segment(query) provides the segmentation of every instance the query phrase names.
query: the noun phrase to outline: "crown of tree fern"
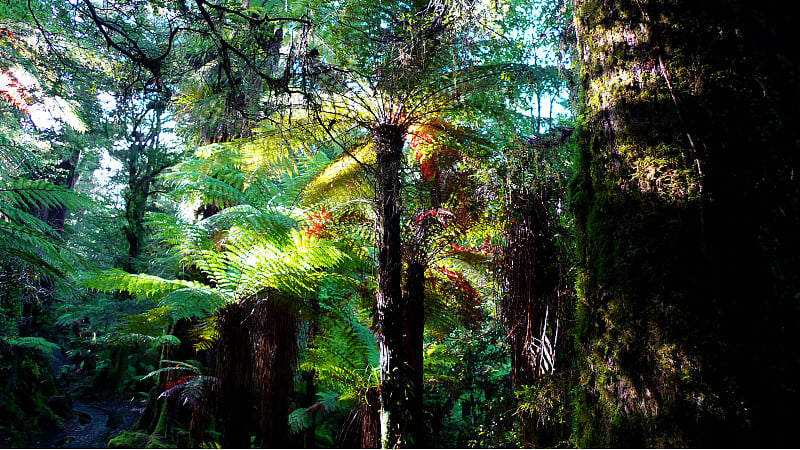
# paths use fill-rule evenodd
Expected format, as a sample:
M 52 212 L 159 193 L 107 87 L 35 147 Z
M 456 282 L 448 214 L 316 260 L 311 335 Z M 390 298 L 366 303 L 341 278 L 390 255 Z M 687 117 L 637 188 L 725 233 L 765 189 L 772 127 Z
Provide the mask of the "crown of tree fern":
M 279 292 L 286 295 L 270 296 L 274 302 L 284 298 L 307 298 L 313 295 L 320 280 L 334 268 L 352 258 L 330 241 L 300 231 L 299 223 L 304 220 L 304 210 L 293 205 L 292 192 L 297 193 L 305 182 L 313 177 L 312 170 L 328 160 L 317 158 L 300 165 L 300 169 L 279 177 L 269 177 L 263 173 L 242 171 L 215 161 L 194 160 L 178 166 L 168 177 L 176 183 L 175 196 L 185 200 L 195 199 L 220 205 L 221 210 L 210 217 L 195 222 L 163 214 L 151 214 L 148 223 L 156 229 L 155 236 L 172 246 L 172 250 L 181 256 L 184 264 L 200 272 L 200 281 L 172 280 L 144 274 L 130 274 L 117 270 L 85 275 L 82 286 L 101 291 L 124 292 L 153 302 L 153 307 L 138 317 L 131 317 L 119 330 L 142 341 L 142 336 L 163 336 L 172 324 L 181 319 L 200 319 L 206 322 L 194 333 L 200 347 L 206 347 L 215 336 L 213 316 L 225 305 L 253 298 L 261 298 L 265 292 Z

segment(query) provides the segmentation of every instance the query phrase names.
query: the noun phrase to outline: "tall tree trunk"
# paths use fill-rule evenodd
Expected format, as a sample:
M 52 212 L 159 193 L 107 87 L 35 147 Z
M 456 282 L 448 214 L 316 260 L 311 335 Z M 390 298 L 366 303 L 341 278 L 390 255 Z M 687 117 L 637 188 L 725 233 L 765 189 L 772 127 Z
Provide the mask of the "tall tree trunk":
M 126 194 L 125 203 L 125 216 L 126 222 L 122 227 L 129 246 L 127 255 L 123 261 L 122 269 L 130 273 L 137 273 L 141 265 L 140 258 L 145 237 L 145 231 L 144 220 L 150 187 L 150 183 L 149 179 L 136 179 L 129 181 L 129 190 Z
M 415 250 L 416 256 L 408 262 L 405 281 L 405 298 L 404 327 L 406 335 L 405 348 L 405 359 L 410 366 L 410 383 L 411 394 L 408 398 L 408 409 L 410 413 L 408 417 L 408 427 L 413 431 L 411 444 L 417 447 L 423 447 L 426 424 L 423 418 L 423 353 L 424 319 L 425 272 L 427 267 L 427 259 L 424 255 L 426 249 L 420 248 Z
M 381 336 L 379 342 L 381 378 L 380 389 L 381 411 L 381 446 L 392 448 L 419 445 L 419 429 L 413 429 L 410 424 L 418 422 L 421 411 L 417 408 L 421 404 L 422 386 L 415 383 L 415 372 L 407 353 L 407 340 L 410 335 L 405 317 L 408 312 L 402 289 L 402 249 L 401 218 L 402 214 L 400 172 L 406 130 L 398 125 L 383 124 L 376 127 L 373 133 L 376 150 L 377 181 L 378 283 L 377 303 L 378 319 Z
M 798 117 L 798 59 L 785 10 L 775 2 L 738 1 L 640 0 L 634 1 L 574 0 L 579 57 L 582 68 L 583 106 L 579 167 L 572 187 L 584 269 L 579 283 L 578 332 L 586 391 L 578 401 L 576 440 L 579 446 L 781 446 L 789 444 L 798 398 L 798 336 L 798 302 L 791 297 L 800 291 L 800 241 L 795 230 L 800 229 L 799 143 L 783 122 Z

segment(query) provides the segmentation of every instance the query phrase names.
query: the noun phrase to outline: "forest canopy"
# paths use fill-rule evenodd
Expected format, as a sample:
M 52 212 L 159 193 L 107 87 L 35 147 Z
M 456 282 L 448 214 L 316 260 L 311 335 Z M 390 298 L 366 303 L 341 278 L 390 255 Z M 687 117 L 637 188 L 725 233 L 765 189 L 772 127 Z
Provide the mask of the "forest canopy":
M 769 2 L 661 0 L 284 0 L 0 0 L 0 447 L 257 447 L 760 447 L 791 446 L 798 391 L 800 302 L 800 144 L 794 127 L 800 103 L 798 61 L 786 12 Z

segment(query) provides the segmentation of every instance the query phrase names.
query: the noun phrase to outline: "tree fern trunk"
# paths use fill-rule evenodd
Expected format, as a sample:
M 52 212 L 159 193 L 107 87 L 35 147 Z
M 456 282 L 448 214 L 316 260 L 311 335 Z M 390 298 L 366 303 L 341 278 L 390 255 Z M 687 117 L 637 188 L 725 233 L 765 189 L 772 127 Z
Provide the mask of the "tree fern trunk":
M 290 396 L 293 390 L 293 381 L 298 352 L 297 318 L 288 299 L 277 299 L 277 295 L 273 294 L 267 299 L 258 302 L 254 309 L 252 320 L 253 333 L 256 338 L 255 378 L 259 400 L 259 430 L 257 443 L 260 447 L 281 448 L 288 446 L 289 430 L 288 420 Z
M 246 322 L 249 311 L 242 304 L 230 304 L 219 312 L 218 324 L 220 336 L 217 345 L 217 374 L 220 380 L 219 417 L 222 430 L 222 446 L 229 448 L 250 448 L 250 437 L 255 434 L 257 420 L 255 407 L 256 397 L 253 388 L 253 346 Z
M 221 311 L 218 324 L 220 332 L 217 350 L 218 374 L 220 381 L 219 416 L 222 427 L 222 442 L 225 447 L 249 448 L 251 436 L 255 436 L 257 446 L 262 447 L 279 448 L 288 446 L 289 431 L 288 426 L 289 405 L 298 351 L 297 332 L 298 322 L 292 299 L 282 297 L 276 293 L 271 293 L 265 298 L 241 304 L 231 304 Z
M 417 404 L 416 396 L 421 396 L 421 386 L 414 385 L 414 371 L 407 356 L 406 304 L 402 294 L 402 276 L 401 193 L 400 172 L 405 134 L 405 130 L 397 125 L 384 124 L 377 126 L 373 133 L 377 156 L 377 178 L 376 182 L 378 243 L 378 288 L 377 299 L 378 319 L 381 335 L 379 342 L 381 377 L 380 391 L 381 407 L 381 442 L 383 447 L 395 448 L 419 444 L 417 430 L 411 429 L 410 424 L 416 422 L 418 413 L 412 405 Z
M 555 353 L 553 328 L 547 329 L 547 320 L 558 313 L 557 300 L 557 290 L 559 278 L 554 238 L 549 226 L 546 205 L 542 198 L 545 194 L 527 189 L 512 192 L 510 202 L 513 218 L 508 234 L 508 244 L 504 250 L 503 271 L 506 292 L 501 302 L 501 314 L 504 326 L 509 335 L 511 351 L 513 381 L 516 389 L 533 385 L 553 371 Z M 557 443 L 545 442 L 544 433 L 537 433 L 536 426 L 538 419 L 522 417 L 522 445 L 533 447 L 551 446 Z
M 408 408 L 410 413 L 408 417 L 408 427 L 413 431 L 413 443 L 418 447 L 423 446 L 424 432 L 427 427 L 423 419 L 423 362 L 424 313 L 425 273 L 428 264 L 422 262 L 427 258 L 419 258 L 408 262 L 405 283 L 406 306 L 405 317 L 405 331 L 406 335 L 405 358 L 410 366 L 411 376 L 410 384 L 411 388 L 411 394 L 408 398 Z M 416 253 L 424 252 L 424 249 L 417 249 Z
M 798 142 L 783 121 L 798 114 L 798 62 L 785 12 L 776 2 L 737 1 L 641 0 L 634 1 L 574 0 L 585 110 L 579 139 L 580 161 L 573 189 L 584 269 L 579 285 L 578 332 L 586 390 L 578 402 L 576 439 L 579 446 L 786 446 L 796 411 L 798 360 L 796 329 L 799 323 L 797 301 L 790 298 L 800 290 L 798 254 Z

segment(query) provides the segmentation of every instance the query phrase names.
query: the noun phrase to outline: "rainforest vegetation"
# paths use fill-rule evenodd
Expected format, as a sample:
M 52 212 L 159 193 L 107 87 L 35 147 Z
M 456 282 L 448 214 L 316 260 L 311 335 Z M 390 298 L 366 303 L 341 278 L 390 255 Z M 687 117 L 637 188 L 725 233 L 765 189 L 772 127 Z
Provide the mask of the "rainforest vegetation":
M 790 15 L 781 1 L 737 0 L 0 0 L 0 447 L 348 447 L 794 447 L 800 392 L 800 60 Z

